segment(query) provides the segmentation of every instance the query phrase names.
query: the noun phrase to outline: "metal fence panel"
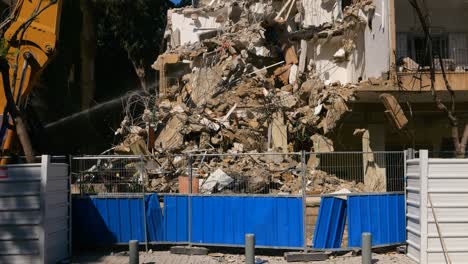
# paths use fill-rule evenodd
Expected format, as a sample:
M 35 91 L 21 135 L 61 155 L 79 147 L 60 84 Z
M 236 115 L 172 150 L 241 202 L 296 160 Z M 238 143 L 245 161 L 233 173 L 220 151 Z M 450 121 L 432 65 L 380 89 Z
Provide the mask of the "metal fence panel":
M 405 202 L 403 194 L 384 194 L 380 195 L 355 195 L 348 197 L 348 208 L 347 212 L 348 218 L 348 247 L 361 247 L 361 236 L 363 232 L 370 232 L 372 235 L 372 245 L 385 245 L 399 243 L 404 243 L 406 239 L 405 230 Z
M 429 151 L 420 151 L 419 158 L 409 162 L 408 170 L 419 176 L 417 180 L 412 181 L 408 180 L 408 194 L 411 189 L 418 190 L 413 195 L 412 199 L 407 199 L 408 217 L 411 221 L 410 216 L 417 215 L 417 220 L 407 226 L 408 242 L 411 247 L 419 250 L 408 251 L 408 255 L 418 263 L 468 263 L 468 250 L 466 246 L 468 242 L 468 209 L 468 187 L 468 159 L 443 159 L 429 158 Z
M 237 245 L 242 246 L 244 242 L 244 234 L 253 232 L 256 236 L 256 244 L 260 246 L 287 247 L 301 247 L 303 242 L 302 237 L 302 204 L 300 198 L 284 197 L 257 197 L 213 196 L 192 196 L 192 243 L 222 245 Z M 188 196 L 165 196 L 165 229 L 167 242 L 188 242 L 188 217 L 187 212 Z
M 73 157 L 71 163 L 72 189 L 74 193 L 79 193 L 84 195 L 88 195 L 110 193 L 144 193 L 144 165 L 143 158 L 139 156 L 122 156 L 114 155 L 112 156 L 100 156 L 78 157 Z
M 405 160 L 404 152 L 347 152 L 313 153 L 305 152 L 297 153 L 214 153 L 142 156 L 96 156 L 74 157 L 72 161 L 72 185 L 74 192 L 86 195 L 110 193 L 194 193 L 206 195 L 241 195 L 250 194 L 277 195 L 282 194 L 301 195 L 305 184 L 305 191 L 309 194 L 331 193 L 346 188 L 353 192 L 384 192 L 403 191 Z M 377 177 L 381 183 L 377 188 L 366 180 Z
M 189 240 L 188 227 L 189 223 L 188 214 L 188 196 L 164 196 L 164 218 L 165 226 L 164 230 L 165 234 L 165 241 L 172 242 L 188 242 Z
M 0 189 L 0 207 L 1 211 L 0 218 L 0 263 L 55 263 L 70 257 L 69 246 L 69 195 L 68 166 L 64 164 L 58 164 L 50 163 L 50 156 L 42 156 L 41 163 L 1 166 Z
M 320 207 L 313 240 L 313 247 L 321 249 L 340 248 L 343 236 L 346 218 L 346 200 L 340 198 L 332 197 L 325 197 L 321 199 Z
M 407 161 L 407 165 L 406 208 L 406 218 L 407 240 L 407 256 L 415 261 L 419 262 L 420 254 L 420 245 L 421 241 L 420 224 L 421 219 L 420 214 L 420 206 L 421 178 L 420 171 L 419 160 L 413 159 Z
M 75 245 L 83 245 L 87 246 L 98 245 L 109 245 L 121 243 L 128 243 L 129 240 L 134 240 L 145 241 L 144 212 L 143 200 L 139 197 L 121 197 L 117 198 L 105 197 L 75 197 L 73 200 L 73 238 Z
M 251 233 L 255 234 L 257 245 L 262 246 L 285 247 L 302 247 L 303 243 L 302 234 L 302 202 L 301 198 L 286 197 L 245 197 L 223 196 L 219 197 L 199 196 L 194 196 L 192 199 L 192 243 L 237 245 L 242 246 L 244 243 L 244 237 L 246 233 Z

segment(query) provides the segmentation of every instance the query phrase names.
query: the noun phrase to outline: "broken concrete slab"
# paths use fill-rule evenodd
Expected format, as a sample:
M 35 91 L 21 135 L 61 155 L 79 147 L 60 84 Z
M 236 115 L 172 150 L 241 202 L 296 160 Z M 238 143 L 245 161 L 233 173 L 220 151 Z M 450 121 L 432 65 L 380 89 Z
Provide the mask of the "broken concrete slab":
M 379 138 L 383 138 L 383 133 L 379 133 L 377 130 L 373 129 L 372 134 L 370 133 L 370 129 L 360 129 L 356 130 L 354 134 L 362 137 L 363 154 L 363 165 L 364 183 L 366 191 L 371 192 L 385 192 L 387 188 L 386 172 L 386 168 L 383 164 L 379 164 L 382 160 L 377 161 L 375 157 L 374 151 L 379 149 L 383 143 L 379 142 Z
M 234 181 L 229 175 L 225 173 L 222 169 L 218 168 L 217 170 L 210 174 L 210 175 L 206 180 L 201 183 L 201 187 L 200 188 L 202 193 L 204 193 L 208 194 L 213 192 L 214 191 L 218 192 L 220 191 Z
M 289 46 L 285 51 L 285 59 L 286 65 L 291 64 L 298 64 L 299 62 L 294 46 Z
M 289 84 L 290 68 L 291 70 L 292 65 L 286 65 L 276 69 L 273 74 L 285 85 Z
M 207 248 L 201 247 L 181 246 L 174 246 L 170 248 L 170 250 L 171 254 L 190 255 L 207 255 L 209 251 Z
M 327 112 L 326 116 L 323 120 L 319 126 L 323 129 L 325 135 L 336 127 L 338 121 L 342 119 L 342 118 L 349 110 L 349 109 L 345 102 L 342 98 L 339 97 L 334 100 L 330 106 L 325 106 L 326 109 L 327 107 Z
M 285 260 L 288 262 L 298 262 L 319 261 L 324 261 L 328 259 L 330 255 L 324 252 L 286 252 L 284 255 Z
M 157 137 L 155 141 L 155 148 L 162 148 L 166 150 L 173 150 L 180 149 L 184 143 L 183 136 L 180 132 L 184 126 L 184 122 L 181 119 L 183 118 L 176 116 L 172 117 L 164 127 Z
M 379 96 L 380 99 L 384 105 L 387 110 L 385 112 L 388 119 L 391 124 L 396 128 L 400 130 L 405 128 L 408 124 L 408 120 L 403 110 L 397 100 L 394 96 L 390 94 L 384 93 Z
M 298 101 L 295 96 L 290 93 L 291 92 L 281 91 L 279 94 L 279 104 L 283 107 L 289 109 L 293 107 L 297 104 Z
M 273 115 L 273 119 L 271 125 L 271 143 L 272 143 L 271 147 L 276 150 L 278 150 L 282 152 L 287 152 L 288 150 L 288 146 L 287 127 L 284 121 L 284 117 L 283 113 L 279 112 L 278 112 Z

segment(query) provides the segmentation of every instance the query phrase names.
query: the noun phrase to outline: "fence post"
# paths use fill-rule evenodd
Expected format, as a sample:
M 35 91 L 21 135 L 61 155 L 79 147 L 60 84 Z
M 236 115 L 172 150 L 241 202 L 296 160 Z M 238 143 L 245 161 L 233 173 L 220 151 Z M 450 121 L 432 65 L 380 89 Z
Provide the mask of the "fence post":
M 130 240 L 129 243 L 129 264 L 138 264 L 139 262 L 139 257 L 138 240 Z
M 255 235 L 253 234 L 245 234 L 245 263 L 248 264 L 255 264 Z
M 301 152 L 301 167 L 302 187 L 302 208 L 303 228 L 303 249 L 306 254 L 308 250 L 307 245 L 307 236 L 306 209 L 306 197 L 307 199 L 306 192 L 306 169 L 305 152 L 303 149 Z
M 420 208 L 420 242 L 421 240 L 420 249 L 420 263 L 427 263 L 428 253 L 427 255 L 428 239 L 428 232 L 427 228 L 428 218 L 428 176 L 429 163 L 428 150 L 420 150 L 419 153 L 420 175 L 420 204 L 419 202 Z
M 406 150 L 407 154 L 407 159 L 414 159 L 415 157 L 415 150 L 412 148 L 410 148 Z
M 372 264 L 372 237 L 371 233 L 362 233 L 361 242 L 361 250 L 362 264 Z
M 140 169 L 142 184 L 142 197 L 144 225 L 145 248 L 146 252 L 148 252 L 148 235 L 147 220 L 145 198 L 145 194 L 146 174 L 144 164 L 144 159 L 143 154 L 140 158 Z
M 188 204 L 188 244 L 190 248 L 192 245 L 192 190 L 192 179 L 193 175 L 192 170 L 192 155 L 190 154 L 188 154 L 188 175 L 189 185 Z
M 69 173 L 69 181 L 68 185 L 69 195 L 69 219 L 68 223 L 69 227 L 68 231 L 70 232 L 68 234 L 69 238 L 68 251 L 70 256 L 73 256 L 73 247 L 72 243 L 73 239 L 72 227 L 73 223 L 73 198 L 72 187 L 73 177 L 72 173 L 73 173 L 72 169 L 72 165 L 73 157 L 71 154 L 69 157 L 69 167 L 68 165 Z M 80 190 L 80 197 L 81 195 L 81 188 Z

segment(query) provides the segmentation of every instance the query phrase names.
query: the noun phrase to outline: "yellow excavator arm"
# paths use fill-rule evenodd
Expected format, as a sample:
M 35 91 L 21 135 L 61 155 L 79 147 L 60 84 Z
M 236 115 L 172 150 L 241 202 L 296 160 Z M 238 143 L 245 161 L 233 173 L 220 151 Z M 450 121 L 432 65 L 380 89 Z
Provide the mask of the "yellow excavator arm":
M 7 19 L 0 24 L 0 28 L 4 33 L 1 40 L 0 55 L 0 86 L 0 111 L 1 120 L 0 137 L 3 155 L 13 148 L 18 139 L 29 163 L 34 159 L 34 154 L 21 111 L 24 106 L 26 98 L 30 93 L 43 70 L 54 55 L 58 39 L 60 22 L 62 0 L 18 0 L 17 4 Z

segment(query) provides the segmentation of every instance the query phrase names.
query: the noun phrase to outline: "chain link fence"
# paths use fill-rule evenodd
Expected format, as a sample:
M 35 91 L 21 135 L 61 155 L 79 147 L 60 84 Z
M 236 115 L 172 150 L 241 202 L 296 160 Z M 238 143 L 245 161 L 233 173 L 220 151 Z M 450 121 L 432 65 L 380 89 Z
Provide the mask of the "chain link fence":
M 72 191 L 81 195 L 115 193 L 148 193 L 155 192 L 163 194 L 188 193 L 202 195 L 302 195 L 303 191 L 307 194 L 329 194 L 345 189 L 351 192 L 388 192 L 403 191 L 405 158 L 404 152 L 341 152 L 323 153 L 297 152 L 295 153 L 225 153 L 221 154 L 205 153 L 169 155 L 137 156 L 94 156 L 72 157 L 71 162 Z

